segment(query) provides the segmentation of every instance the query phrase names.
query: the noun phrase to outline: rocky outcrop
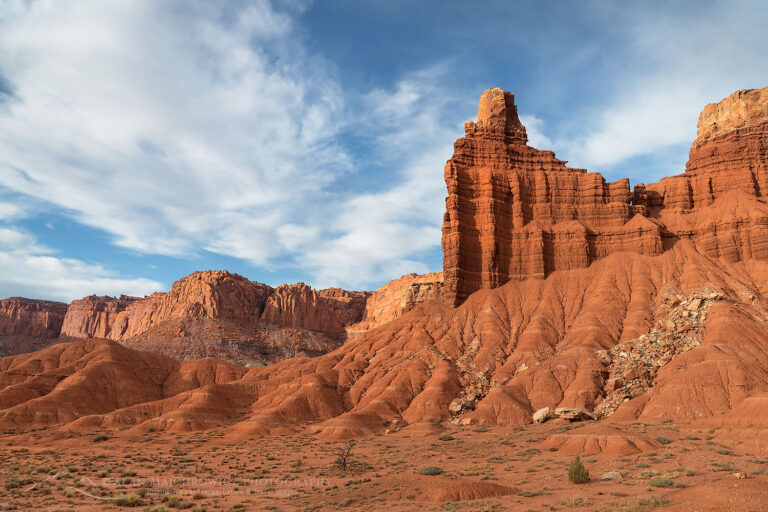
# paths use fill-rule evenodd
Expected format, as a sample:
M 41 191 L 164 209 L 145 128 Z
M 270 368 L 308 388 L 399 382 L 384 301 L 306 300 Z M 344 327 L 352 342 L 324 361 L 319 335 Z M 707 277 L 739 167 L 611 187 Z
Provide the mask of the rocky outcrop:
M 709 311 L 716 301 L 723 298 L 722 294 L 713 289 L 704 289 L 685 295 L 677 291 L 667 289 L 666 294 L 659 300 L 654 313 L 656 320 L 654 327 L 637 338 L 623 341 L 598 356 L 606 364 L 609 371 L 605 386 L 606 397 L 593 412 L 599 417 L 607 417 L 617 410 L 623 403 L 642 395 L 652 388 L 659 370 L 673 361 L 676 357 L 689 351 L 700 345 L 704 337 L 706 319 Z
M 65 303 L 50 301 L 28 299 L 17 297 L 0 300 L 0 357 L 27 352 L 40 349 L 52 343 L 58 336 L 68 307 Z
M 392 321 L 406 313 L 421 303 L 440 297 L 444 283 L 442 273 L 409 274 L 389 282 L 381 287 L 371 294 L 366 303 L 362 320 L 347 327 L 347 333 L 351 335 L 359 334 Z
M 342 339 L 346 337 L 346 327 L 360 320 L 366 307 L 366 302 L 370 294 L 369 292 L 350 292 L 336 288 L 320 290 L 314 290 L 303 282 L 291 285 L 282 285 L 276 288 L 269 298 L 259 322 L 264 325 L 309 329 L 322 332 L 337 339 Z
M 444 273 L 448 303 L 458 304 L 476 290 L 496 287 L 508 281 L 549 275 L 552 271 L 586 267 L 598 259 L 617 252 L 632 252 L 652 256 L 661 254 L 681 239 L 692 239 L 705 254 L 734 261 L 768 257 L 768 246 L 765 235 L 768 219 L 762 197 L 768 186 L 768 89 L 735 92 L 723 101 L 706 107 L 699 120 L 699 135 L 692 148 L 686 172 L 649 185 L 637 184 L 631 193 L 628 179 L 607 183 L 600 174 L 569 168 L 551 152 L 528 147 L 524 126 L 520 123 L 512 94 L 498 89 L 487 90 L 480 99 L 477 122 L 465 123 L 465 137 L 456 141 L 454 154 L 444 168 L 448 193 L 443 229 Z M 717 219 L 696 213 L 720 200 L 740 205 L 738 209 L 723 207 Z M 727 197 L 734 189 L 756 200 L 751 202 Z
M 93 295 L 72 302 L 66 309 L 66 314 L 60 332 L 63 337 L 84 338 L 109 338 L 112 333 L 112 328 L 118 315 L 126 310 L 128 306 L 139 299 L 135 297 L 130 297 L 123 295 L 117 298 L 108 296 L 99 296 Z
M 152 327 L 177 318 L 197 319 L 206 318 L 234 321 L 246 325 L 256 325 L 266 305 L 267 300 L 273 291 L 272 287 L 251 281 L 239 275 L 223 271 L 206 271 L 194 273 L 175 282 L 169 292 L 153 294 L 146 298 L 129 304 L 126 309 L 115 316 L 112 326 L 108 330 L 106 338 L 117 340 L 127 339 L 145 332 Z M 87 333 L 84 337 L 93 337 L 95 334 Z M 72 335 L 64 330 L 63 335 Z
M 143 298 L 125 296 L 115 297 L 93 295 L 67 304 L 15 298 L 2 301 L 3 309 L 0 313 L 0 356 L 39 350 L 57 340 L 104 338 L 119 341 L 127 346 L 161 353 L 184 360 L 206 357 L 216 357 L 251 366 L 269 364 L 287 357 L 316 356 L 337 348 L 351 335 L 356 335 L 391 321 L 416 306 L 439 295 L 442 288 L 442 274 L 408 275 L 386 284 L 376 292 L 348 291 L 337 288 L 315 290 L 303 283 L 273 287 L 224 271 L 195 272 L 175 282 L 169 292 L 153 294 Z
M 116 340 L 130 339 L 167 322 L 179 319 L 193 320 L 206 318 L 230 322 L 247 328 L 262 327 L 279 327 L 314 330 L 336 338 L 345 338 L 345 326 L 361 320 L 369 292 L 350 292 L 339 289 L 314 290 L 303 283 L 284 285 L 274 288 L 225 271 L 207 271 L 194 273 L 174 283 L 168 293 L 156 293 L 142 299 L 122 296 L 118 298 L 90 296 L 71 304 L 61 334 L 73 338 L 101 337 Z
M 337 288 L 315 290 L 303 283 L 271 287 L 225 271 L 207 271 L 194 273 L 177 281 L 168 293 L 156 293 L 144 298 L 122 296 L 118 298 L 91 296 L 73 302 L 69 307 L 61 333 L 62 337 L 79 339 L 92 337 L 112 339 L 131 347 L 158 352 L 183 360 L 205 357 L 215 357 L 253 366 L 268 364 L 289 357 L 321 355 L 338 347 L 351 335 L 355 335 L 391 321 L 416 306 L 439 295 L 442 288 L 442 274 L 408 275 L 388 283 L 375 292 L 348 291 Z
M 267 364 L 289 357 L 318 355 L 337 348 L 345 338 L 345 325 L 360 321 L 368 292 L 348 292 L 340 289 L 316 290 L 302 283 L 274 288 L 225 271 L 206 271 L 194 273 L 177 281 L 168 293 L 156 293 L 144 298 L 122 296 L 118 298 L 92 296 L 73 302 L 67 313 L 61 336 L 71 338 L 105 338 L 120 341 L 127 346 L 158 352 L 184 360 L 206 357 L 216 357 L 251 366 Z
M 65 303 L 50 301 L 26 299 L 18 297 L 0 300 L 0 335 L 12 335 L 42 338 L 53 338 L 59 335 L 67 308 Z

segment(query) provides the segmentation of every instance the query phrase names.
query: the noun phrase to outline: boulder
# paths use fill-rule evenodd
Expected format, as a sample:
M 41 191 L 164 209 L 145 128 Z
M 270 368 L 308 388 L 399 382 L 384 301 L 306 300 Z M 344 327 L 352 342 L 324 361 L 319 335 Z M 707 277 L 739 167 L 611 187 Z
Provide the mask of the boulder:
M 546 422 L 550 417 L 550 407 L 545 407 L 540 409 L 533 413 L 532 419 L 535 424 L 540 424 Z

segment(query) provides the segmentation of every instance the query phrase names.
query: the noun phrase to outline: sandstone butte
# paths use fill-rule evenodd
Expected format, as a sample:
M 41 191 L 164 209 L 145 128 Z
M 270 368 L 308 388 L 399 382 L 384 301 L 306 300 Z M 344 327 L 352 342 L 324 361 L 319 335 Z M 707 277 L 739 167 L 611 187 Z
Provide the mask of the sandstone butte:
M 685 173 L 630 190 L 627 180 L 607 184 L 599 174 L 568 168 L 551 153 L 529 148 L 510 93 L 492 88 L 481 97 L 477 123 L 469 123 L 445 169 L 448 195 L 443 238 L 445 297 L 417 303 L 423 286 L 392 282 L 390 288 L 409 291 L 413 299 L 369 299 L 371 327 L 344 308 L 363 308 L 360 297 L 340 292 L 277 294 L 223 273 L 227 300 L 212 293 L 209 300 L 188 300 L 205 274 L 191 276 L 168 293 L 115 306 L 109 320 L 95 321 L 101 335 L 117 339 L 176 318 L 238 318 L 244 307 L 252 319 L 288 322 L 285 311 L 302 311 L 307 302 L 337 313 L 334 320 L 312 312 L 293 325 L 335 332 L 362 322 L 365 330 L 331 352 L 312 358 L 290 358 L 269 366 L 249 369 L 213 359 L 180 362 L 157 354 L 133 350 L 111 340 L 79 340 L 0 360 L 0 428 L 13 429 L 66 424 L 68 431 L 92 432 L 99 427 L 182 432 L 217 425 L 228 438 L 304 431 L 325 439 L 360 437 L 411 424 L 448 420 L 460 424 L 511 425 L 532 423 L 533 413 L 543 408 L 578 408 L 604 422 L 669 420 L 718 427 L 718 436 L 737 431 L 742 439 L 764 446 L 768 412 L 768 321 L 766 238 L 768 207 L 764 201 L 768 123 L 768 89 L 740 91 L 704 109 Z M 599 425 L 586 435 L 565 432 L 546 441 L 554 448 L 632 453 L 659 445 L 656 440 L 625 435 Z M 87 336 L 92 332 L 80 320 L 70 327 Z M 384 315 L 404 302 L 408 311 Z
M 693 143 L 685 173 L 647 185 L 640 183 L 631 188 L 628 178 L 609 183 L 598 173 L 569 168 L 550 151 L 540 151 L 527 145 L 526 131 L 519 119 L 512 93 L 490 88 L 480 99 L 477 121 L 465 123 L 465 137 L 456 141 L 454 155 L 445 166 L 445 179 L 448 189 L 443 229 L 444 274 L 448 301 L 456 306 L 476 290 L 494 288 L 511 280 L 546 277 L 555 271 L 589 267 L 596 260 L 621 251 L 657 257 L 687 239 L 703 255 L 732 262 L 768 258 L 764 194 L 768 193 L 768 89 L 739 91 L 717 104 L 708 105 L 699 117 L 697 138 Z

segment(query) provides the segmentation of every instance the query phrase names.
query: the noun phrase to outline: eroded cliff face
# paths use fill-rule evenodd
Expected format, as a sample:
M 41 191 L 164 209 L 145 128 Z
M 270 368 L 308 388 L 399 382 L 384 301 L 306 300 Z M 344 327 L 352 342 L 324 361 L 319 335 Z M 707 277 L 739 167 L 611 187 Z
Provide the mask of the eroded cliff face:
M 90 296 L 71 304 L 60 335 L 77 338 L 101 337 L 116 340 L 129 339 L 169 321 L 179 319 L 193 320 L 206 318 L 232 322 L 245 327 L 284 327 L 319 331 L 333 337 L 344 337 L 345 326 L 361 319 L 369 292 L 351 292 L 339 289 L 314 290 L 303 283 L 284 285 L 274 288 L 225 271 L 206 271 L 194 273 L 177 281 L 168 293 L 156 293 L 142 299 L 122 296 L 118 298 Z
M 67 339 L 104 338 L 118 341 L 127 346 L 161 353 L 178 359 L 187 360 L 204 357 L 215 357 L 253 366 L 272 363 L 289 357 L 316 356 L 338 348 L 351 334 L 355 335 L 393 320 L 418 304 L 437 297 L 442 289 L 442 274 L 410 275 L 392 281 L 375 292 L 348 291 L 337 288 L 315 290 L 303 283 L 271 287 L 225 271 L 207 271 L 194 273 L 177 281 L 168 293 L 157 293 L 144 298 L 122 296 L 118 298 L 91 296 L 73 302 L 68 309 L 60 336 Z
M 45 347 L 58 337 L 68 307 L 65 303 L 51 301 L 35 300 L 17 297 L 0 300 L 0 357 L 36 350 Z
M 314 290 L 303 282 L 291 285 L 282 285 L 275 289 L 274 293 L 270 296 L 260 321 L 266 325 L 310 329 L 323 332 L 337 339 L 341 339 L 346 337 L 345 327 L 360 320 L 364 311 L 370 292 L 351 292 L 335 288 L 320 290 Z
M 17 297 L 0 300 L 0 335 L 19 335 L 43 338 L 50 338 L 58 336 L 67 308 L 65 303 L 50 301 L 28 299 Z
M 465 137 L 456 141 L 454 155 L 444 167 L 448 192 L 443 228 L 445 295 L 450 304 L 457 305 L 476 290 L 494 288 L 508 281 L 545 276 L 556 270 L 583 268 L 609 254 L 626 251 L 651 256 L 660 255 L 682 239 L 690 239 L 706 255 L 736 262 L 746 258 L 768 259 L 766 207 L 761 199 L 768 186 L 768 89 L 739 91 L 717 104 L 708 105 L 700 116 L 698 137 L 691 150 L 686 172 L 648 185 L 638 184 L 631 193 L 627 178 L 609 184 L 600 174 L 569 168 L 551 152 L 528 147 L 525 130 L 518 117 L 513 95 L 498 88 L 486 91 L 480 99 L 477 122 L 465 123 Z M 714 217 L 701 209 L 722 200 L 725 204 Z M 747 198 L 733 198 L 733 189 Z
M 126 310 L 129 305 L 140 299 L 123 295 L 117 297 L 91 295 L 80 300 L 73 301 L 66 309 L 66 315 L 60 330 L 62 336 L 77 338 L 108 338 L 112 332 L 113 326 L 118 315 Z
M 389 282 L 372 293 L 365 306 L 365 310 L 361 321 L 348 326 L 346 330 L 349 335 L 357 335 L 390 322 L 400 317 L 420 304 L 441 297 L 444 282 L 442 272 L 419 275 L 414 273 L 406 275 Z

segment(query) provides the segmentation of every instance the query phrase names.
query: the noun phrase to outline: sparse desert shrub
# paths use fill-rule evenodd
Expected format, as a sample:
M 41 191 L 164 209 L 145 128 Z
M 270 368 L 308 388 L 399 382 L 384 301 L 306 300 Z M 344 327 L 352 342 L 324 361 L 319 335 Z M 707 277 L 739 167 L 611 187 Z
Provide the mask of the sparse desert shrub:
M 426 466 L 419 470 L 419 474 L 422 475 L 428 475 L 432 476 L 439 475 L 443 473 L 443 469 L 439 467 L 435 466 Z
M 442 441 L 449 441 L 454 440 L 454 437 L 450 435 L 446 434 L 438 437 L 439 440 Z
M 589 473 L 582 463 L 579 456 L 575 456 L 573 460 L 570 465 L 568 472 L 568 478 L 572 483 L 577 484 L 583 484 L 588 482 L 590 478 Z
M 143 505 L 143 501 L 141 497 L 137 495 L 133 494 L 134 495 L 123 495 L 115 497 L 114 503 L 119 506 L 126 507 L 135 507 Z
M 591 502 L 589 500 L 583 497 L 573 497 L 569 498 L 565 498 L 560 500 L 560 504 L 569 508 L 578 507 L 588 506 Z
M 178 508 L 181 503 L 181 499 L 177 496 L 172 494 L 164 494 L 161 501 L 166 505 L 171 508 Z
M 644 510 L 648 510 L 663 506 L 669 505 L 671 501 L 667 498 L 658 498 L 654 496 L 650 496 L 648 497 L 641 497 L 636 500 L 636 505 L 637 509 Z
M 101 442 L 105 441 L 109 439 L 105 434 L 98 434 L 93 438 L 93 442 Z
M 662 444 L 667 445 L 665 444 L 670 444 L 672 441 L 668 438 L 664 436 L 658 436 L 657 435 L 656 440 Z
M 337 457 L 334 463 L 334 465 L 343 471 L 346 471 L 352 463 L 351 454 L 352 454 L 352 450 L 355 444 L 353 440 L 349 440 L 345 446 L 337 448 Z
M 543 495 L 547 495 L 552 494 L 544 489 L 538 489 L 540 490 L 532 491 L 522 491 L 518 493 L 519 496 L 526 497 L 534 497 Z
M 656 487 L 666 488 L 677 487 L 682 487 L 684 486 L 681 482 L 676 482 L 672 479 L 668 478 L 651 478 L 649 481 L 649 485 Z

